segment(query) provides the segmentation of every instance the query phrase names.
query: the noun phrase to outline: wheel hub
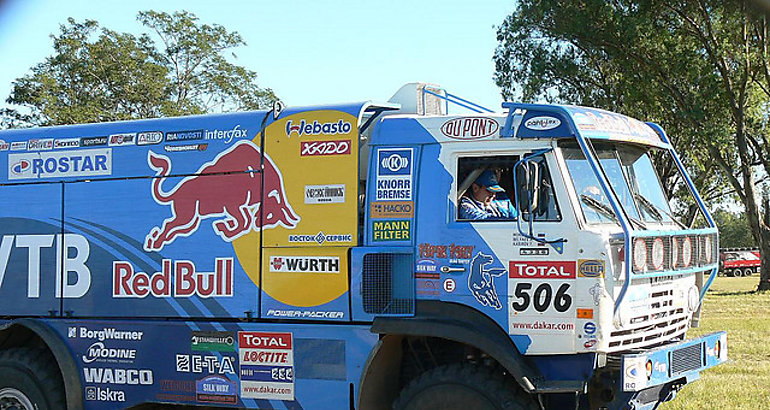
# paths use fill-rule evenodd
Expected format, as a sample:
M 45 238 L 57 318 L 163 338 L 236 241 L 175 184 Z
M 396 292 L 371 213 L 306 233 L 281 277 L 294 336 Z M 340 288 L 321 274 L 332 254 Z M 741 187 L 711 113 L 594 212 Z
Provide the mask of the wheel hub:
M 0 390 L 0 410 L 35 410 L 35 408 L 27 396 L 22 392 L 14 388 L 4 388 Z

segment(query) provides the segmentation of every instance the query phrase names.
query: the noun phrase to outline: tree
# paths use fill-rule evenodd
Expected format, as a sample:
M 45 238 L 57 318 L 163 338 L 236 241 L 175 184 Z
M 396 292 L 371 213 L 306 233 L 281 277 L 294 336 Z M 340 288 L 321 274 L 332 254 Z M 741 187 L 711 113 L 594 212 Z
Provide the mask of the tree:
M 506 97 L 519 93 L 525 100 L 540 98 L 602 107 L 661 123 L 668 131 L 673 143 L 689 167 L 699 188 L 707 197 L 718 201 L 721 194 L 730 189 L 744 206 L 753 237 L 762 249 L 763 264 L 759 289 L 770 289 L 770 206 L 762 205 L 756 183 L 757 168 L 770 173 L 770 127 L 767 120 L 770 103 L 770 66 L 768 34 L 768 13 L 745 1 L 693 0 L 610 1 L 586 0 L 575 2 L 552 0 L 523 0 L 498 29 L 499 44 L 494 57 L 497 69 L 495 79 Z M 668 193 L 682 186 L 671 165 L 662 164 L 662 173 Z
M 256 73 L 228 62 L 222 55 L 226 50 L 245 45 L 238 33 L 229 33 L 221 26 L 200 24 L 196 16 L 185 11 L 171 14 L 148 11 L 139 13 L 138 19 L 162 41 L 164 48 L 159 51 L 150 34 L 136 36 L 99 27 L 98 22 L 90 20 L 80 23 L 70 18 L 66 25 L 61 25 L 59 35 L 53 37 L 54 54 L 32 68 L 30 74 L 15 80 L 7 102 L 21 108 L 4 110 L 2 123 L 6 126 L 35 125 L 51 125 L 96 122 L 263 108 L 276 99 L 272 91 L 258 87 Z
M 726 248 L 752 248 L 756 246 L 751 234 L 751 230 L 747 220 L 743 214 L 738 214 L 725 210 L 719 209 L 712 214 L 720 232 L 720 246 Z

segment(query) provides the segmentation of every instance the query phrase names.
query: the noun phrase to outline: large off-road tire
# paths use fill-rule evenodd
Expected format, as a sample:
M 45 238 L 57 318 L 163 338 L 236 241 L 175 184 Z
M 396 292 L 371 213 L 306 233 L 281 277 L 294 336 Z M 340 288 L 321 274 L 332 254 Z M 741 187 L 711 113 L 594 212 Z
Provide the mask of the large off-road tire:
M 465 363 L 456 363 L 437 367 L 424 373 L 406 386 L 401 392 L 392 407 L 396 410 L 533 410 L 540 409 L 533 398 L 522 391 L 516 383 L 510 380 L 486 367 Z
M 0 410 L 57 410 L 66 408 L 65 396 L 63 382 L 55 360 L 49 352 L 41 349 L 23 348 L 14 348 L 0 351 Z

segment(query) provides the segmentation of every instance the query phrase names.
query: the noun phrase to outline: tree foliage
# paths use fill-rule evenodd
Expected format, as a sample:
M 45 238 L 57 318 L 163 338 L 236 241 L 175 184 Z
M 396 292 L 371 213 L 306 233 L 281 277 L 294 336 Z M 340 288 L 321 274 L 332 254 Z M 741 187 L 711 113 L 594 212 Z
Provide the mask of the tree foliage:
M 272 91 L 258 87 L 256 73 L 227 61 L 223 54 L 228 50 L 245 45 L 241 36 L 218 25 L 201 24 L 195 15 L 187 12 L 167 13 L 148 11 L 139 13 L 138 19 L 163 45 L 160 50 L 150 34 L 133 35 L 103 28 L 95 21 L 77 22 L 70 18 L 66 24 L 60 26 L 60 34 L 52 36 L 54 53 L 32 68 L 29 74 L 14 81 L 11 94 L 6 101 L 19 108 L 4 111 L 2 123 L 7 127 L 26 125 L 51 125 L 109 121 L 264 108 L 277 99 Z
M 756 175 L 758 169 L 770 173 L 770 126 L 767 121 L 770 103 L 770 47 L 767 11 L 747 1 L 735 0 L 624 0 L 604 1 L 522 0 L 498 29 L 499 45 L 495 52 L 496 80 L 506 98 L 521 96 L 524 100 L 546 99 L 601 107 L 661 123 L 693 175 L 698 188 L 713 204 L 729 191 L 744 204 L 752 234 L 768 259 L 763 261 L 762 286 L 770 287 L 770 213 L 763 217 Z M 682 185 L 671 163 L 659 164 L 667 191 L 672 192 Z
M 721 209 L 714 212 L 712 215 L 719 229 L 720 235 L 720 246 L 724 248 L 749 247 L 751 248 L 756 247 L 756 243 L 753 239 L 747 218 L 741 213 L 735 213 Z

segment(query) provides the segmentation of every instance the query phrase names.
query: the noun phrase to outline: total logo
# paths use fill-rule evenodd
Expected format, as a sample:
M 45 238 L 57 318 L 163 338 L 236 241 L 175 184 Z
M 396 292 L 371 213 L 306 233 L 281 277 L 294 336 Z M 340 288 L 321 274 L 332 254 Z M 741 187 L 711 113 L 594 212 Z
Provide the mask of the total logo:
M 290 120 L 287 121 L 286 126 L 286 134 L 289 138 L 294 134 L 300 137 L 307 135 L 307 136 L 320 135 L 333 135 L 350 133 L 352 129 L 352 124 L 341 119 L 335 122 L 331 122 L 321 123 L 315 120 L 311 123 L 303 119 L 296 123 Z

